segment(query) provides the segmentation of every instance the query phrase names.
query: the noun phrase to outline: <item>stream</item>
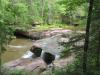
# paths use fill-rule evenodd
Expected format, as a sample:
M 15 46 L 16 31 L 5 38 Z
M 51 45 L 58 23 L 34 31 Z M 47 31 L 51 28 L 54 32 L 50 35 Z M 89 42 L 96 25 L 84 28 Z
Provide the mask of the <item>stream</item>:
M 21 38 L 15 38 L 17 39 L 13 39 L 6 47 L 7 50 L 3 53 L 2 53 L 1 57 L 2 61 L 1 59 L 2 63 L 5 63 L 16 59 L 19 58 L 24 54 L 25 54 L 25 52 L 29 50 L 31 47 L 33 42 L 31 41 L 33 40 Z

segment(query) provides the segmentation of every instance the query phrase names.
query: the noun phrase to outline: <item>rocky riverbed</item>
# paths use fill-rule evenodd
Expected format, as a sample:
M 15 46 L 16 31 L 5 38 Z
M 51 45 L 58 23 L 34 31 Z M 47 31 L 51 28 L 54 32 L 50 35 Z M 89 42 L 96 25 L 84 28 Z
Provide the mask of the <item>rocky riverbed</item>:
M 34 42 L 32 46 L 33 47 L 34 47 L 33 51 L 34 53 L 34 49 L 39 48 L 42 50 L 41 55 L 39 57 L 31 58 L 33 57 L 29 58 L 25 58 L 21 57 L 17 59 L 11 61 L 4 64 L 3 67 L 6 67 L 13 70 L 14 69 L 25 70 L 30 71 L 41 72 L 45 71 L 48 67 L 48 65 L 44 61 L 42 57 L 42 54 L 46 52 L 50 53 L 50 54 L 54 55 L 56 60 L 52 61 L 54 62 L 54 66 L 57 67 L 62 68 L 66 65 L 69 64 L 74 61 L 74 57 L 73 53 L 69 56 L 63 59 L 60 59 L 60 53 L 64 50 L 64 46 L 62 45 L 61 44 L 61 43 L 65 43 L 69 42 L 70 38 L 77 34 L 82 34 L 86 33 L 84 31 L 80 31 L 74 32 L 70 30 L 62 29 L 51 29 L 53 30 L 44 31 L 40 33 L 41 32 L 28 32 L 30 33 L 26 36 L 30 36 L 28 37 L 32 36 L 32 39 Z M 80 41 L 82 42 L 78 45 L 83 45 L 84 41 Z M 38 38 L 39 39 L 34 39 L 34 38 Z M 24 34 L 19 34 L 22 35 Z M 25 33 L 24 35 L 26 35 Z

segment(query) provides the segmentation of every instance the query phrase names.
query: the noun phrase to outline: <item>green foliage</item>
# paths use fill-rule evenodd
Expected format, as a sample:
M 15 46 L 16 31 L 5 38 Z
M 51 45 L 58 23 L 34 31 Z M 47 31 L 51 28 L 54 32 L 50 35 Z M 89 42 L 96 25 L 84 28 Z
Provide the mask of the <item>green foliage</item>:
M 17 3 L 13 4 L 10 0 L 0 0 L 0 53 L 4 48 L 4 44 L 7 44 L 8 42 L 9 39 L 10 41 L 12 34 L 13 36 L 13 32 L 15 28 L 20 27 L 24 27 L 29 24 L 27 13 L 28 13 L 28 9 L 26 5 L 22 3 Z
M 76 23 L 80 25 L 85 25 L 85 23 L 83 22 L 86 22 L 87 10 L 88 4 L 86 0 L 62 0 L 58 3 L 61 5 L 64 5 L 65 11 L 67 13 L 63 14 L 65 17 L 65 21 L 63 17 L 62 21 L 63 19 L 63 22 L 71 24 L 71 25 L 75 23 Z M 66 22 L 66 21 L 67 21 L 68 22 Z M 83 21 L 83 20 L 84 20 L 84 21 Z
M 38 75 L 32 72 L 25 71 L 21 70 L 10 70 L 7 68 L 2 67 L 1 72 L 0 71 L 1 75 Z
M 36 27 L 37 28 L 32 31 L 40 31 L 49 30 L 55 28 L 56 28 L 69 29 L 74 31 L 79 30 L 84 31 L 85 29 L 85 27 L 83 26 L 78 26 L 76 27 L 64 24 L 50 24 L 52 25 L 42 24 L 44 25 L 39 25 Z
M 75 10 L 78 6 L 81 6 L 84 2 L 85 4 L 86 0 L 61 0 L 60 4 L 64 4 L 66 7 L 66 11 L 70 12 L 71 11 Z
M 81 63 L 78 55 L 78 59 L 77 59 L 72 63 L 68 65 L 67 65 L 63 68 L 58 69 L 60 68 L 55 69 L 51 74 L 51 72 L 47 72 L 46 74 L 43 75 L 85 75 L 82 70 L 82 65 L 81 67 L 82 63 L 82 61 Z M 89 75 L 99 75 L 100 73 L 100 71 L 94 70 L 88 70 L 86 74 Z M 80 57 L 81 59 L 83 58 L 81 57 Z

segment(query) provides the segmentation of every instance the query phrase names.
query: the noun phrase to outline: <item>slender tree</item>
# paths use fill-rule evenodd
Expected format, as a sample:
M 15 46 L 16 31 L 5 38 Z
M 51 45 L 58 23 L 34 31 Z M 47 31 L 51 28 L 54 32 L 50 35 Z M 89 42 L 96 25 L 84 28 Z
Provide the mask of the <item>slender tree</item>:
M 42 0 L 41 1 L 41 13 L 43 24 L 44 22 L 44 18 L 43 20 L 44 16 L 44 2 L 46 1 Z
M 87 54 L 89 41 L 89 32 L 90 28 L 91 20 L 92 13 L 93 5 L 94 0 L 90 0 L 89 4 L 89 8 L 87 22 L 86 29 L 85 42 L 84 47 L 83 60 L 83 72 L 86 73 L 87 71 Z

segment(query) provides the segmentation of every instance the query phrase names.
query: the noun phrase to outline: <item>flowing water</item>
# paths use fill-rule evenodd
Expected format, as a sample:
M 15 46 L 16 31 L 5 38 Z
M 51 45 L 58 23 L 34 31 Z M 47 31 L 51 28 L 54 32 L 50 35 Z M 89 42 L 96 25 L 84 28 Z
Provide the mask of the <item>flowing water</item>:
M 32 40 L 20 38 L 15 38 L 17 39 L 13 39 L 9 44 L 9 45 L 6 46 L 6 48 L 7 50 L 1 55 L 2 63 L 8 62 L 15 59 L 20 58 L 24 53 L 25 55 L 25 52 L 29 50 L 32 45 Z

